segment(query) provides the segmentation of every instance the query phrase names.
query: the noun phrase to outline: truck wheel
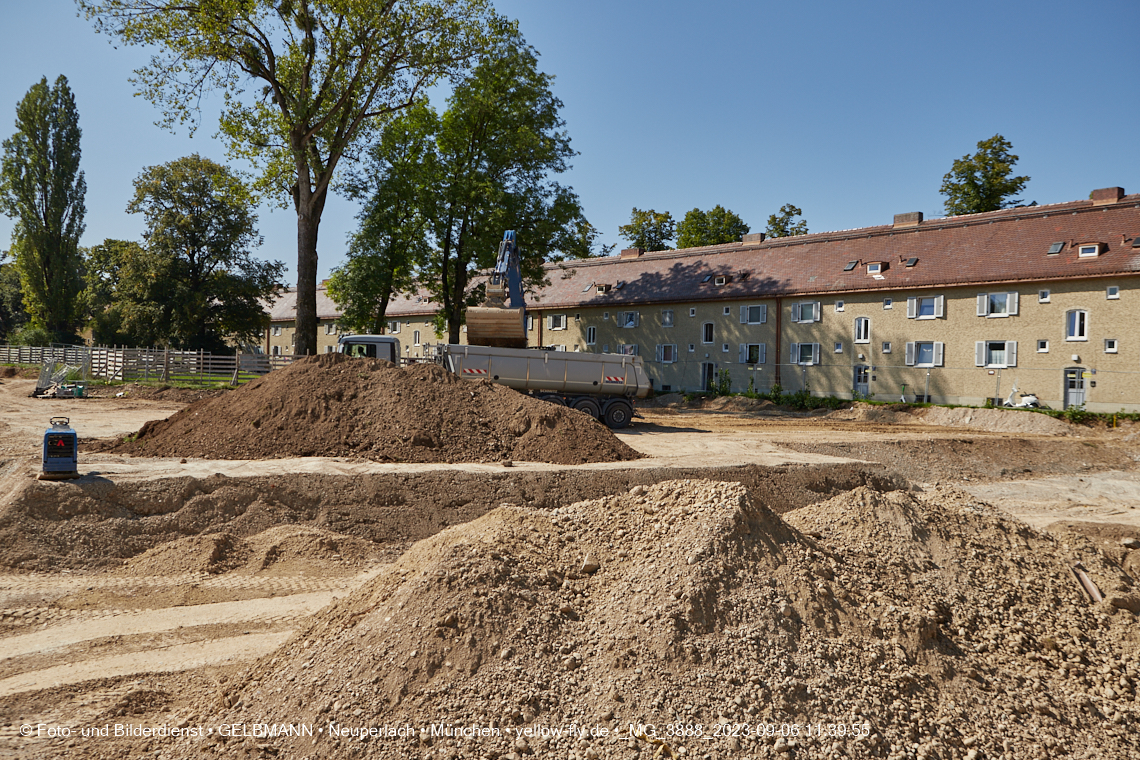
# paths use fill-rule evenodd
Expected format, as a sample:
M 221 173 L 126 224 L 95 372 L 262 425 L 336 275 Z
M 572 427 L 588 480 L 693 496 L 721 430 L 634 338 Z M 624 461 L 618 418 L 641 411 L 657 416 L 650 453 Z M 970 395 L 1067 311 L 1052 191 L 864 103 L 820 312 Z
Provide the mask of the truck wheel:
M 596 421 L 601 417 L 601 410 L 597 401 L 589 398 L 582 398 L 574 402 L 572 408 L 586 413 Z
M 627 427 L 630 423 L 633 413 L 632 406 L 627 402 L 623 400 L 621 401 L 614 401 L 607 405 L 604 414 L 604 421 L 607 426 L 612 429 L 621 429 Z

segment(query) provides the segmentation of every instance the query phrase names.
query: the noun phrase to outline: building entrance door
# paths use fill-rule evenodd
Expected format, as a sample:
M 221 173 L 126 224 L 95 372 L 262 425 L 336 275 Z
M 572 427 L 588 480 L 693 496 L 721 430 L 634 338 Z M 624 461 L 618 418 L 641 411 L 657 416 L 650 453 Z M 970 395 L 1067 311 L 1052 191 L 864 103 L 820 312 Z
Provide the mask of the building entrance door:
M 715 389 L 715 374 L 716 364 L 711 362 L 702 364 L 702 390 L 707 392 Z
M 1085 381 L 1082 368 L 1068 368 L 1064 370 L 1065 375 L 1064 400 L 1064 408 L 1066 409 L 1072 406 L 1080 406 L 1085 403 L 1086 393 Z
M 853 387 L 856 395 L 862 397 L 867 397 L 870 392 L 869 386 L 870 376 L 870 365 L 855 365 Z

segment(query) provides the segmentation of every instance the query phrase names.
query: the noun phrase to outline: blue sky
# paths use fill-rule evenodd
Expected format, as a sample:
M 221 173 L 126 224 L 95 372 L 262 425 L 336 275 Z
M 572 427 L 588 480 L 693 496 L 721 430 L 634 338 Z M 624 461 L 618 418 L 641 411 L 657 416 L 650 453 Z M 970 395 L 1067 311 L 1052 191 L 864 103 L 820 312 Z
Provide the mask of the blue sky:
M 542 69 L 556 76 L 555 88 L 577 156 L 562 181 L 574 188 L 605 243 L 618 243 L 617 226 L 628 221 L 632 206 L 669 211 L 679 220 L 688 209 L 725 205 L 760 232 L 770 214 L 789 201 L 802 208 L 812 232 L 889 223 L 896 212 L 923 211 L 928 217 L 942 214 L 939 186 L 954 159 L 975 150 L 976 142 L 1001 132 L 1021 159 L 1016 170 L 1031 177 L 1023 200 L 1050 203 L 1085 198 L 1093 188 L 1117 185 L 1140 193 L 1140 64 L 1135 32 L 1140 26 L 1140 3 L 1121 0 L 1085 5 L 1047 0 L 1035 2 L 740 2 L 499 0 L 498 10 L 517 19 L 527 40 L 540 51 Z M 0 138 L 14 131 L 15 104 L 39 77 L 66 74 L 76 95 L 83 132 L 83 164 L 88 186 L 85 246 L 109 238 L 140 239 L 143 220 L 124 211 L 141 168 L 196 152 L 225 161 L 224 147 L 214 139 L 217 111 L 210 112 L 195 138 L 156 127 L 157 111 L 142 98 L 132 96 L 131 71 L 146 62 L 145 50 L 112 47 L 64 0 L 6 1 L 6 43 L 0 50 Z M 320 232 L 320 277 L 339 264 L 358 208 L 336 195 L 327 205 Z M 261 211 L 262 257 L 283 260 L 292 270 L 295 264 L 295 215 L 267 204 Z M 0 248 L 6 248 L 12 222 L 0 216 Z

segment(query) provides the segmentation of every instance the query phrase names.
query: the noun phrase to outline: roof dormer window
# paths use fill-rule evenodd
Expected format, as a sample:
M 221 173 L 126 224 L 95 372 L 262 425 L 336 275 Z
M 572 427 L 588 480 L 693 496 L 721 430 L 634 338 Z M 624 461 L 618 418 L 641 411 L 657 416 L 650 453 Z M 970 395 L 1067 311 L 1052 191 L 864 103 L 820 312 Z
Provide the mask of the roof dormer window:
M 725 285 L 728 281 L 728 277 L 723 275 L 715 277 L 714 282 L 715 286 L 720 286 Z
M 608 293 L 611 287 L 609 284 L 597 284 L 596 289 L 596 294 L 603 294 Z
M 1086 243 L 1078 246 L 1078 257 L 1084 258 L 1093 257 L 1097 257 L 1101 251 L 1101 243 Z
M 870 275 L 881 275 L 882 273 L 887 267 L 885 262 L 869 262 L 867 265 L 867 273 Z

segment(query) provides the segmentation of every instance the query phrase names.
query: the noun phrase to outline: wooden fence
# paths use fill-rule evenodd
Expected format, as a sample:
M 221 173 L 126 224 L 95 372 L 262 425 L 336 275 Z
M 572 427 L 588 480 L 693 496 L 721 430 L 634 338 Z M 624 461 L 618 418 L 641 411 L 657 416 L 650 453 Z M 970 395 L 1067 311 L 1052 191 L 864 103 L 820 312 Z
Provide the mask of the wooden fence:
M 295 358 L 289 355 L 279 356 L 260 354 L 216 355 L 201 351 L 184 351 L 165 349 L 90 347 L 59 345 L 40 347 L 0 345 L 0 363 L 42 364 L 52 362 L 78 368 L 83 378 L 125 382 L 152 381 L 169 383 L 214 384 L 224 382 L 235 384 L 247 381 L 289 364 Z

